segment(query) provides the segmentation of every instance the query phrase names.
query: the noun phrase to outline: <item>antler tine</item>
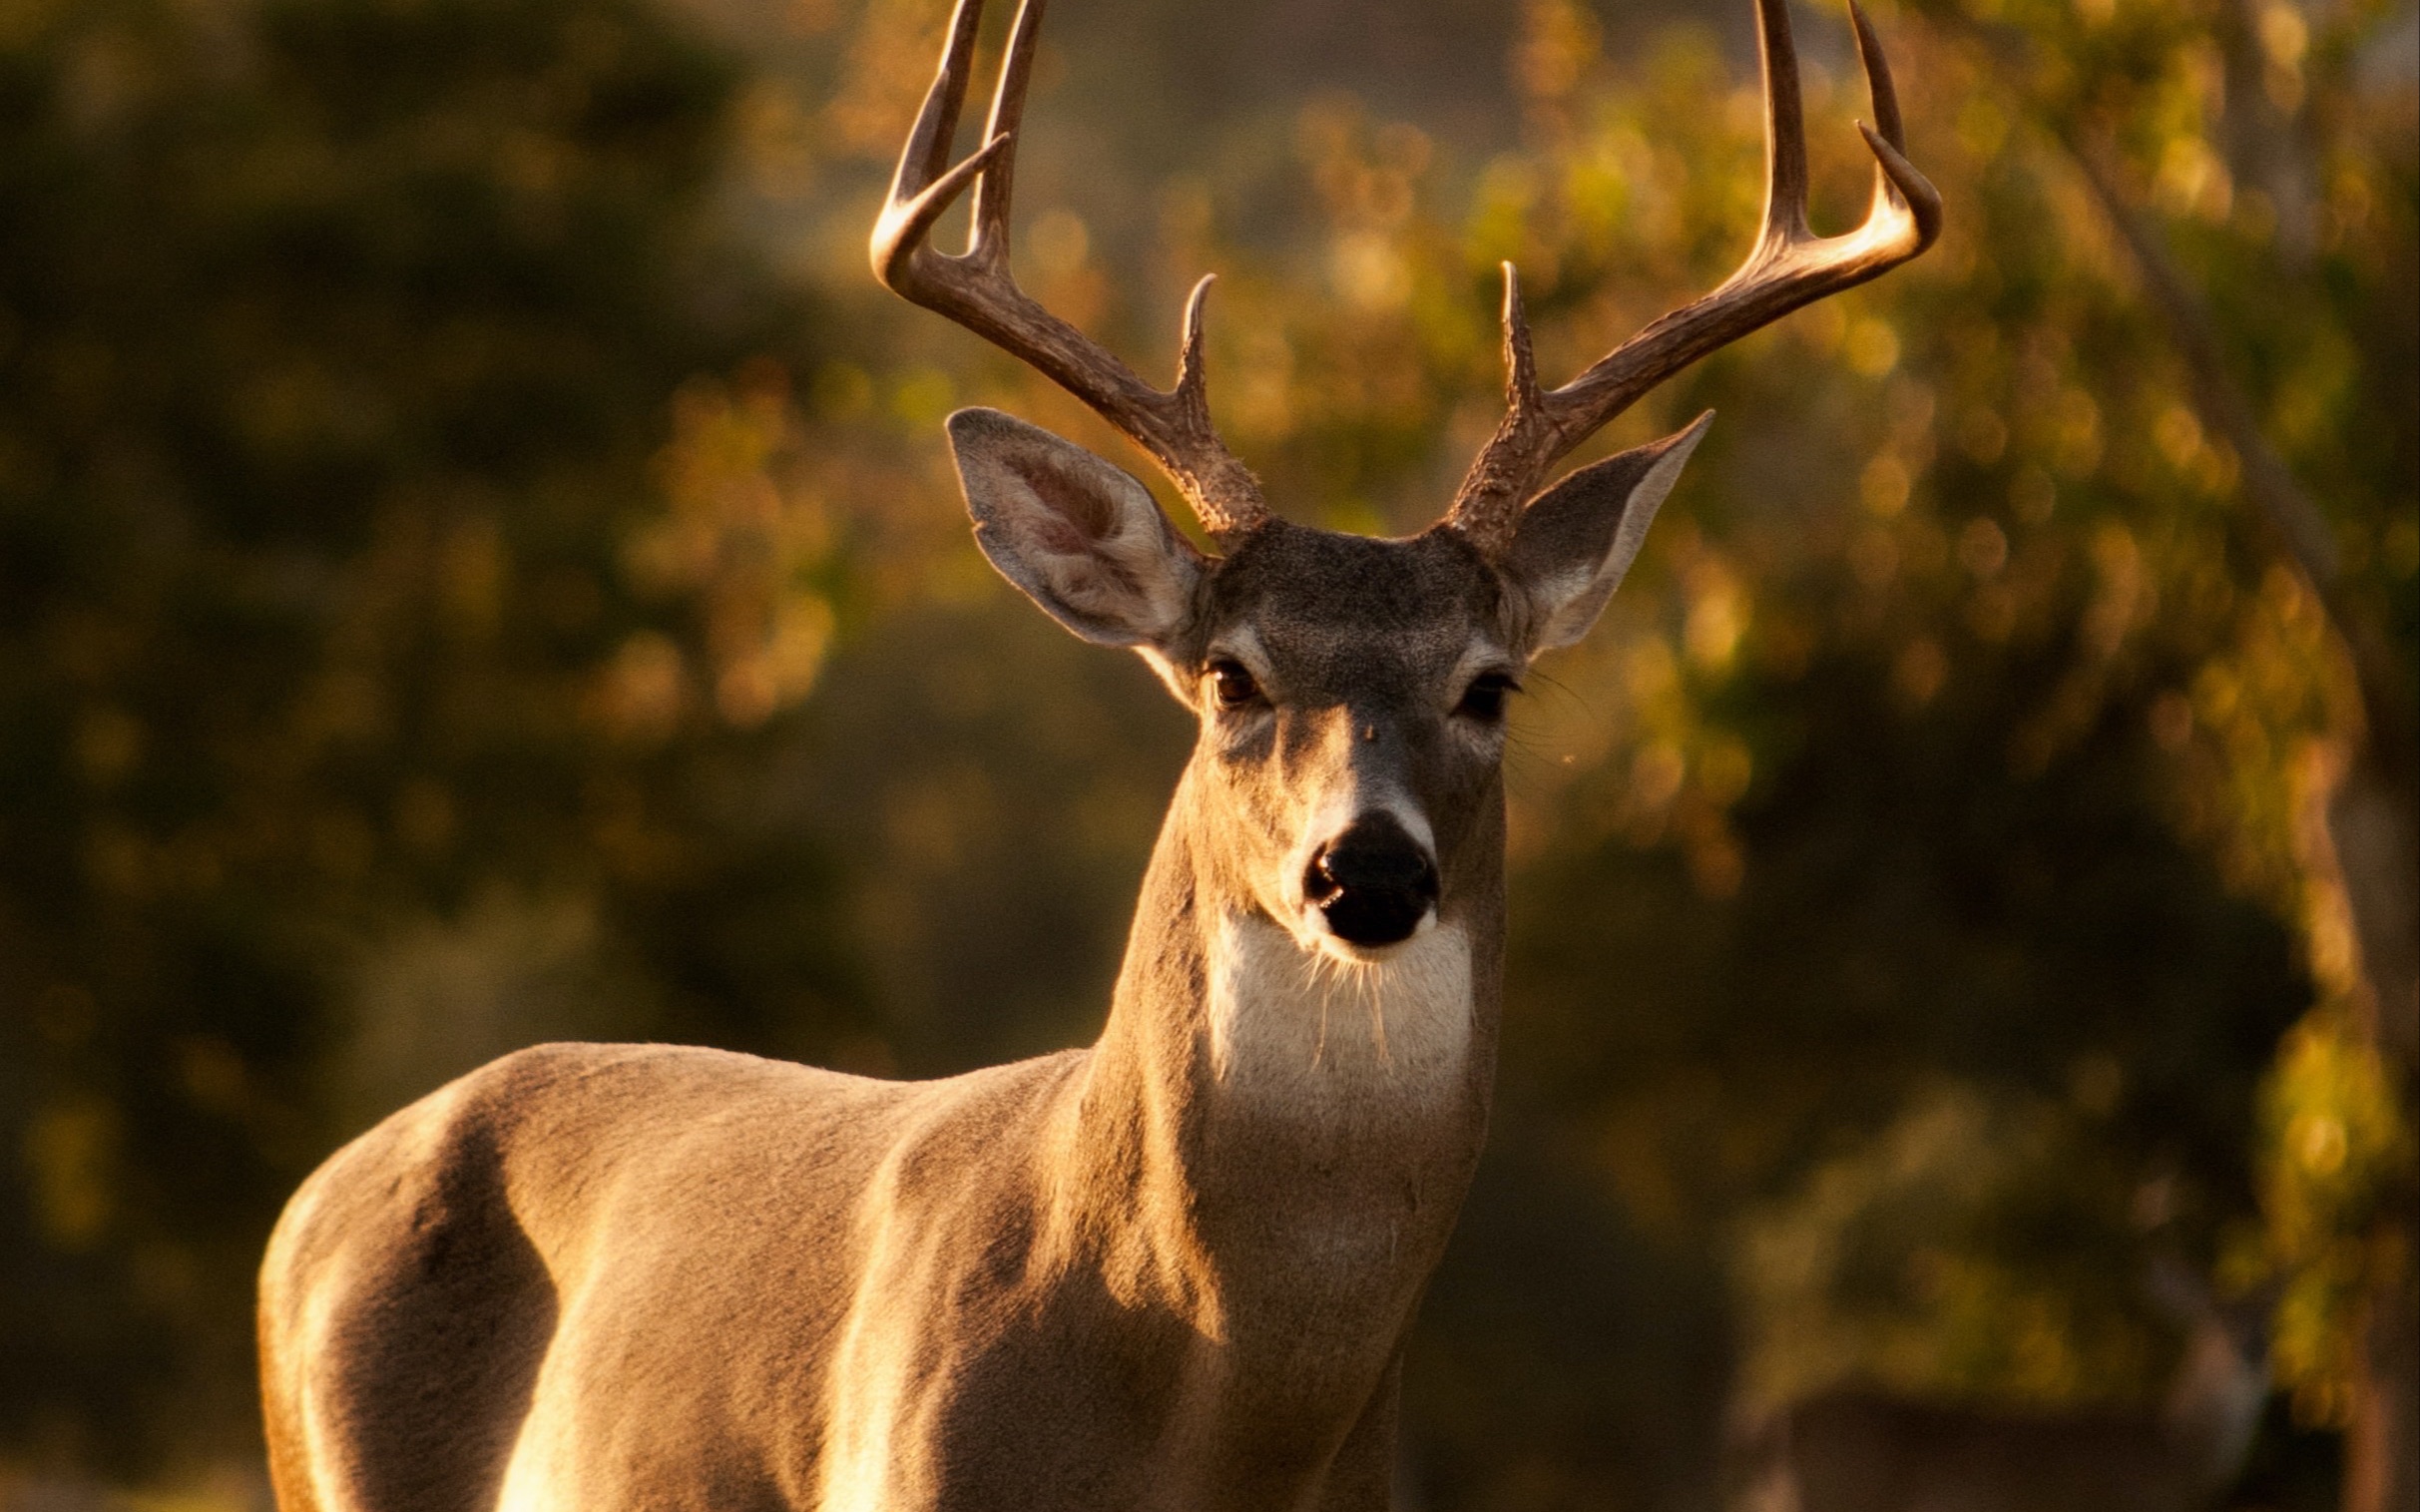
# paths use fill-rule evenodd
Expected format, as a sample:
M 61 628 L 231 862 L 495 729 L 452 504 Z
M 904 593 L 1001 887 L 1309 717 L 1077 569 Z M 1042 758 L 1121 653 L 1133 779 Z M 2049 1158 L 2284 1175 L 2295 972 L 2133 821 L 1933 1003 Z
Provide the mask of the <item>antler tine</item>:
M 1849 11 L 1862 69 L 1868 84 L 1869 97 L 1875 113 L 1875 127 L 1892 148 L 1904 154 L 1906 145 L 1899 105 L 1887 58 L 1865 12 L 1857 0 L 1849 0 Z
M 1169 392 L 1154 388 L 1111 352 L 1038 304 L 1016 284 L 1009 266 L 1009 225 L 1015 145 L 1045 0 L 1022 0 L 995 90 L 985 145 L 944 172 L 969 80 L 984 0 L 959 0 L 936 77 L 902 152 L 890 195 L 873 229 L 869 250 L 875 274 L 890 289 L 969 328 L 1051 378 L 1151 454 L 1184 495 L 1209 533 L 1229 544 L 1266 524 L 1268 514 L 1255 480 L 1216 436 L 1208 411 L 1200 325 L 1209 278 L 1198 284 L 1188 302 L 1179 383 Z M 970 183 L 977 185 L 972 235 L 965 253 L 951 256 L 928 246 L 932 227 Z
M 1204 323 L 1204 314 L 1209 293 L 1217 275 L 1207 272 L 1196 283 L 1189 296 L 1184 314 L 1177 387 L 1174 391 L 1192 422 L 1207 430 L 1211 426 L 1208 408 Z
M 1766 107 L 1767 188 L 1761 246 L 1787 245 L 1808 239 L 1807 203 L 1809 187 L 1799 72 L 1786 0 L 1757 0 L 1759 55 Z
M 987 142 L 1014 136 L 1020 126 L 1041 19 L 1045 8 L 1044 0 L 1028 0 L 1020 5 L 998 79 L 985 132 Z M 995 160 L 976 186 L 970 253 L 994 257 L 1005 266 L 1010 248 L 1010 211 L 1013 192 L 1014 152 Z
M 1537 408 L 1541 398 L 1537 383 L 1533 348 L 1516 264 L 1506 259 L 1501 265 L 1505 286 L 1502 315 L 1507 375 L 1507 404 L 1510 412 Z
M 876 272 L 887 285 L 892 280 L 885 259 L 913 247 L 913 240 L 883 234 L 895 220 L 905 226 L 905 213 L 925 199 L 945 172 L 967 86 L 984 0 L 958 0 L 941 62 L 904 147 L 873 242 Z M 946 206 L 947 198 L 931 196 Z
M 1903 126 L 1886 58 L 1857 0 L 1850 0 L 1851 18 L 1879 129 L 1858 125 L 1878 164 L 1872 205 L 1862 226 L 1840 237 L 1818 238 L 1808 229 L 1806 165 L 1799 84 L 1785 0 L 1757 0 L 1767 126 L 1767 195 L 1760 234 L 1742 264 L 1714 291 L 1659 318 L 1569 383 L 1540 395 L 1527 374 L 1529 342 L 1515 279 L 1509 264 L 1505 316 L 1508 371 L 1508 412 L 1467 473 L 1446 521 L 1490 553 L 1508 544 L 1524 503 L 1556 461 L 1674 372 L 1799 307 L 1878 275 L 1920 254 L 1939 237 L 1942 207 L 1937 191 L 1904 157 Z

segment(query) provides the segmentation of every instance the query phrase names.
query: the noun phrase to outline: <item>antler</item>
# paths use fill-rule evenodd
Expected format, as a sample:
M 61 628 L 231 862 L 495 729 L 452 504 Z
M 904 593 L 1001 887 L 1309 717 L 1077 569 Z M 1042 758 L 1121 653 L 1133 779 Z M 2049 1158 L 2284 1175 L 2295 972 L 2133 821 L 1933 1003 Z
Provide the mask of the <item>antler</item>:
M 1803 305 L 1866 280 L 1920 254 L 1937 238 L 1942 220 L 1939 194 L 1905 158 L 1902 124 L 1886 58 L 1856 0 L 1849 7 L 1877 127 L 1858 126 L 1878 165 L 1868 218 L 1854 231 L 1835 238 L 1815 238 L 1806 222 L 1807 178 L 1799 84 L 1785 0 L 1757 0 L 1766 104 L 1768 186 L 1762 233 L 1743 263 L 1714 291 L 1656 320 L 1574 380 L 1552 391 L 1539 391 L 1516 268 L 1507 261 L 1504 312 L 1508 413 L 1465 477 L 1446 520 L 1491 554 L 1508 544 L 1523 505 L 1555 462 L 1671 374 Z
M 1201 314 L 1211 276 L 1198 282 L 1188 300 L 1177 385 L 1165 392 L 1152 387 L 1119 358 L 1024 294 L 1009 269 L 1013 151 L 1045 0 L 1024 0 L 1016 16 L 981 149 L 952 168 L 947 163 L 969 80 L 984 0 L 959 0 L 940 67 L 904 148 L 886 205 L 872 233 L 870 252 L 875 274 L 894 291 L 965 326 L 1047 375 L 1148 451 L 1187 498 L 1206 530 L 1229 544 L 1263 525 L 1269 516 L 1255 479 L 1215 435 L 1207 408 Z M 971 182 L 977 185 L 970 242 L 962 255 L 937 252 L 926 243 L 933 225 Z

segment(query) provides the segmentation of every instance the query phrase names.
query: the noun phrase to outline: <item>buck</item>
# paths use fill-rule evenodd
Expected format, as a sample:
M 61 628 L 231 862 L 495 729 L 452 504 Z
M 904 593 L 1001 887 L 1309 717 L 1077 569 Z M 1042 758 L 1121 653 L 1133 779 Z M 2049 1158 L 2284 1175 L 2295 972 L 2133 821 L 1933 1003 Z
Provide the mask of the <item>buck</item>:
M 1178 383 L 1165 393 L 1020 291 L 1008 266 L 1012 153 L 1043 7 L 1030 0 L 1015 19 L 981 148 L 949 165 L 980 23 L 980 0 L 963 0 L 871 243 L 885 284 L 1007 349 L 1082 399 L 1163 467 L 1222 554 L 1201 554 L 1119 466 L 1000 412 L 964 410 L 947 423 L 979 546 L 1004 575 L 1080 638 L 1138 650 L 1202 727 L 1148 868 L 1104 1032 L 1091 1047 L 930 1083 L 877 1081 L 705 1049 L 552 1044 L 504 1057 L 409 1106 L 334 1155 L 291 1200 L 261 1274 L 260 1345 L 272 1479 L 285 1512 L 812 1508 L 850 1512 L 945 1508 L 1378 1509 L 1387 1505 L 1402 1342 L 1480 1155 L 1495 1060 L 1504 929 L 1502 753 L 1504 708 L 1534 656 L 1581 638 L 1618 585 L 1706 421 L 1540 487 L 1553 463 L 1671 373 L 1786 312 L 1916 256 L 1938 234 L 1938 196 L 1906 159 L 1888 68 L 1862 15 L 1853 17 L 1874 107 L 1875 196 L 1859 229 L 1827 240 L 1808 232 L 1798 88 L 1784 0 L 1759 0 L 1769 149 L 1764 229 L 1745 264 L 1713 293 L 1662 318 L 1560 389 L 1540 389 L 1515 274 L 1505 269 L 1509 409 L 1439 524 L 1407 540 L 1360 539 L 1278 520 L 1211 426 L 1205 392 L 1202 283 L 1188 302 Z M 933 223 L 971 185 L 973 234 L 962 255 L 927 246 Z

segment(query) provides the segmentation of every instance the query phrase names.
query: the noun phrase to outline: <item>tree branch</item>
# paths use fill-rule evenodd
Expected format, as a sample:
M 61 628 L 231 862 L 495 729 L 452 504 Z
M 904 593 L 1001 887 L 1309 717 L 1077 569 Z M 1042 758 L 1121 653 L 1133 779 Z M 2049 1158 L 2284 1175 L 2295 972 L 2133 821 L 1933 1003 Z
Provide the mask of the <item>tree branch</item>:
M 2130 250 L 2152 300 L 2160 308 L 2188 373 L 2203 424 L 2225 439 L 2238 456 L 2243 489 L 2313 593 L 2348 654 L 2357 679 L 2369 741 L 2376 758 L 2390 771 L 2411 769 L 2415 749 L 2413 691 L 2402 676 L 2377 618 L 2348 593 L 2333 532 L 2320 508 L 2265 439 L 2246 394 L 2234 379 L 2206 305 L 2176 263 L 2159 229 L 2129 201 L 2119 186 L 2114 153 L 2107 143 L 2072 130 L 2062 136 L 2097 201 Z

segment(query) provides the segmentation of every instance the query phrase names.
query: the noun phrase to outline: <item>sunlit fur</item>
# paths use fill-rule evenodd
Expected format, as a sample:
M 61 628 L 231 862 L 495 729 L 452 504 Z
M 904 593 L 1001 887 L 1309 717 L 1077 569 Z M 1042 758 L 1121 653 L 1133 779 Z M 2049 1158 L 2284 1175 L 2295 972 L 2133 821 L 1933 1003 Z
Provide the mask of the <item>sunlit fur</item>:
M 1223 1091 L 1258 1108 L 1312 1122 L 1337 1122 L 1412 1109 L 1453 1094 L 1468 1056 L 1473 1008 L 1470 951 L 1460 926 L 1430 927 L 1380 955 L 1354 957 L 1323 949 L 1306 949 L 1290 934 L 1258 915 L 1228 915 L 1214 933 L 1207 1001 L 1210 1071 Z
M 1489 561 L 1451 530 L 1376 542 L 1273 523 L 1212 564 L 1133 507 L 1141 485 L 1005 417 L 952 424 L 985 552 L 1046 609 L 1087 636 L 1141 649 L 1203 724 L 1151 860 L 1106 1025 L 1093 1047 L 929 1083 L 888 1083 L 710 1050 L 634 1045 L 546 1045 L 505 1058 L 429 1095 L 339 1151 L 298 1191 L 273 1236 L 261 1277 L 261 1358 L 272 1474 L 285 1512 L 1052 1509 L 1377 1512 L 1388 1505 L 1402 1342 L 1479 1159 L 1496 1051 L 1503 931 L 1502 730 L 1461 710 L 1474 676 L 1517 674 L 1569 591 L 1597 592 L 1640 464 L 1541 502 L 1553 539 L 1527 543 L 1532 572 Z M 1435 856 L 1435 912 L 1400 943 L 1364 949 L 1326 934 L 1300 883 L 1308 856 L 1355 818 L 1382 807 Z M 1221 708 L 1209 670 L 1215 655 L 1244 659 L 1263 696 Z

